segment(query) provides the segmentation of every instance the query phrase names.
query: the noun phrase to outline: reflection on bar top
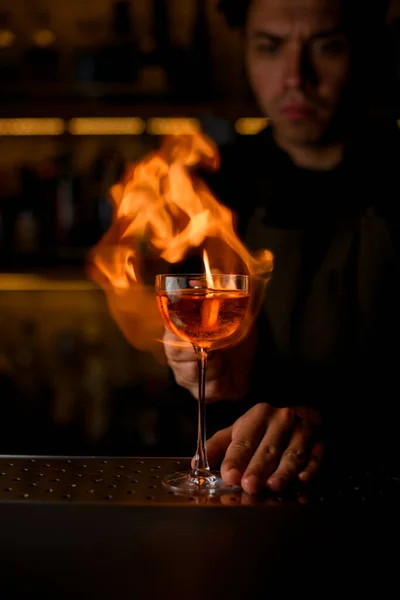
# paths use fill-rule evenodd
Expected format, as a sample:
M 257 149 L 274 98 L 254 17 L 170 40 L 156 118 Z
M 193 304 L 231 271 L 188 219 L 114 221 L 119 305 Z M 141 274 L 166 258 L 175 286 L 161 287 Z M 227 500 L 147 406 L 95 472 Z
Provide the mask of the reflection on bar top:
M 32 274 L 0 274 L 0 291 L 91 291 L 99 289 L 94 283 L 88 280 L 75 278 L 74 279 L 52 278 L 40 275 Z

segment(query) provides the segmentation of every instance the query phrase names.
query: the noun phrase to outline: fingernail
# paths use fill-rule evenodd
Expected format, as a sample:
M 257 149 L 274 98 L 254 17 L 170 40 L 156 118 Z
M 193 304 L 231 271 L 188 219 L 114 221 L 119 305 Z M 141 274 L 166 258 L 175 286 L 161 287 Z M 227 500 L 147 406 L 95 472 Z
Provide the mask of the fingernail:
M 259 490 L 259 481 L 257 476 L 255 475 L 247 475 L 249 476 L 245 476 L 242 480 L 242 486 L 248 494 L 256 494 Z
M 238 485 L 241 483 L 242 473 L 237 469 L 233 467 L 232 467 L 225 472 L 223 477 L 224 481 L 230 485 Z
M 309 473 L 305 472 L 303 472 L 298 475 L 300 476 L 298 476 L 301 481 L 307 482 L 309 479 L 310 478 Z
M 281 491 L 281 490 L 284 486 L 284 484 L 285 480 L 279 477 L 272 477 L 268 479 L 267 484 L 267 485 L 275 491 Z

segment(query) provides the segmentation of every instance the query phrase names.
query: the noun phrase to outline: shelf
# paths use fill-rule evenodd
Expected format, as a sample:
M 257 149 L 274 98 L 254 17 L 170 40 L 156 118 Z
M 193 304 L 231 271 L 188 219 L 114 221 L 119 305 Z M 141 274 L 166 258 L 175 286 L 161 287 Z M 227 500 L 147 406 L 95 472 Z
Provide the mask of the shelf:
M 89 98 L 62 99 L 58 98 L 45 97 L 38 99 L 32 98 L 24 100 L 11 99 L 7 102 L 3 98 L 0 103 L 0 118 L 59 118 L 68 119 L 88 116 L 95 117 L 130 117 L 135 116 L 144 118 L 159 117 L 196 117 L 210 114 L 224 119 L 233 120 L 243 117 L 259 117 L 259 112 L 252 102 L 248 100 L 236 100 L 232 98 L 219 98 L 208 102 L 196 103 L 187 100 L 167 97 L 160 99 L 126 98 L 120 102 L 115 101 L 109 99 Z

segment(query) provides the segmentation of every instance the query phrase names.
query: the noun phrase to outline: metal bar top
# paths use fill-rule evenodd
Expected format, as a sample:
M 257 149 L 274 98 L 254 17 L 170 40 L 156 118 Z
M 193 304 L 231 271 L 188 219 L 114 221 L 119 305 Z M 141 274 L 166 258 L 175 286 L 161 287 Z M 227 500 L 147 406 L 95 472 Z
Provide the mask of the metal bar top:
M 194 506 L 198 505 L 243 507 L 248 506 L 263 507 L 277 505 L 321 504 L 331 502 L 337 504 L 350 503 L 367 503 L 371 501 L 382 500 L 391 502 L 400 500 L 400 476 L 383 470 L 363 471 L 356 474 L 343 474 L 340 479 L 329 473 L 319 485 L 306 486 L 299 484 L 280 496 L 267 491 L 259 496 L 250 496 L 244 492 L 206 497 L 199 497 L 170 492 L 161 484 L 164 476 L 175 471 L 189 469 L 191 459 L 181 458 L 132 457 L 128 458 L 89 457 L 11 456 L 0 456 L 0 502 L 93 503 L 104 503 L 143 506 Z
M 198 600 L 290 598 L 316 591 L 316 598 L 339 597 L 353 589 L 359 599 L 371 591 L 372 576 L 376 577 L 380 597 L 385 596 L 382 585 L 394 590 L 398 569 L 398 553 L 394 552 L 400 533 L 399 506 L 400 478 L 382 470 L 335 478 L 331 472 L 320 485 L 309 488 L 309 493 L 298 487 L 279 499 L 269 493 L 253 498 L 243 493 L 207 498 L 172 494 L 161 485 L 164 474 L 189 467 L 189 458 L 134 458 L 0 456 L 0 590 L 5 600 L 32 598 L 70 600 L 137 598 L 141 600 Z

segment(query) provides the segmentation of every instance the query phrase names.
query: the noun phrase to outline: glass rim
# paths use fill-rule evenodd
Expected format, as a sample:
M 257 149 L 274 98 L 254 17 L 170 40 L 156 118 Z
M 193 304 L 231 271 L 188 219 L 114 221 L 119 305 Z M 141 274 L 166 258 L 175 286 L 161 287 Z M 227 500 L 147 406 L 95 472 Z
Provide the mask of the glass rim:
M 200 273 L 195 274 L 193 273 L 171 274 L 160 273 L 156 275 L 156 278 L 160 277 L 181 278 L 206 278 L 210 276 L 205 273 L 200 274 Z M 210 277 L 240 277 L 250 279 L 250 275 L 245 274 L 231 273 L 212 273 Z

